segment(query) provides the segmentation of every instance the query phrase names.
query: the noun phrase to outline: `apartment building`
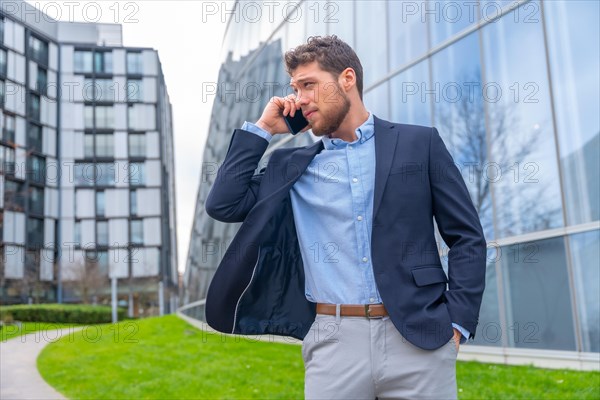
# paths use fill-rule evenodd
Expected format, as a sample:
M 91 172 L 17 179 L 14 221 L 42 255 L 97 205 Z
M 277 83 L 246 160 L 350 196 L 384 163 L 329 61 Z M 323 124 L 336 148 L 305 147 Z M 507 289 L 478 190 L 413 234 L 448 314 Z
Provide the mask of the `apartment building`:
M 109 303 L 111 293 L 111 279 L 117 280 L 119 304 L 129 308 L 131 315 L 149 315 L 173 311 L 178 301 L 173 137 L 171 105 L 157 50 L 149 48 L 123 47 L 122 27 L 117 24 L 58 22 L 22 1 L 3 2 L 0 14 L 0 159 L 1 163 L 0 200 L 2 263 L 0 271 L 0 302 L 5 303 L 41 302 L 74 302 Z

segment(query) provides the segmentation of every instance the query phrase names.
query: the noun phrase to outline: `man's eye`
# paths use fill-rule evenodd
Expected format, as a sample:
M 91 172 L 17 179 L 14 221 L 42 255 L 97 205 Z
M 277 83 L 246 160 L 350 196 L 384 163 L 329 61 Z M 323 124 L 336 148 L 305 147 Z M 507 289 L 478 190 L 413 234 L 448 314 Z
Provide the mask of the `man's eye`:
M 311 82 L 308 82 L 303 86 L 307 87 L 311 86 L 315 83 Z

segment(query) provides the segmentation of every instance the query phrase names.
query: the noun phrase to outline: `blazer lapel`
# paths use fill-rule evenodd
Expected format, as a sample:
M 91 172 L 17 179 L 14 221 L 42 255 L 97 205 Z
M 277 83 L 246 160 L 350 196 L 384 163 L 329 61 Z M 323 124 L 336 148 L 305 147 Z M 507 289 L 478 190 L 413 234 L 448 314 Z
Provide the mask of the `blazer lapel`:
M 384 190 L 395 153 L 396 145 L 399 136 L 394 129 L 394 125 L 375 116 L 374 117 L 374 136 L 375 142 L 376 168 L 374 192 L 373 215 L 373 222 L 378 211 L 383 195 Z
M 295 182 L 299 179 L 315 156 L 324 148 L 322 140 L 319 141 L 306 147 L 299 148 L 290 155 L 289 161 L 282 166 L 285 170 L 283 183 L 272 192 L 258 201 L 255 208 L 260 208 L 263 203 L 269 204 L 267 213 L 273 210 L 272 204 L 279 202 L 280 197 L 282 198 L 288 193 Z M 269 181 L 273 178 L 267 178 Z M 279 182 L 279 178 L 275 181 Z M 252 212 L 257 212 L 253 210 Z
M 290 162 L 287 164 L 286 177 L 292 177 L 287 179 L 286 188 L 294 184 L 304 172 L 310 163 L 318 153 L 322 151 L 325 148 L 321 139 L 313 144 L 299 149 L 292 154 L 290 158 Z

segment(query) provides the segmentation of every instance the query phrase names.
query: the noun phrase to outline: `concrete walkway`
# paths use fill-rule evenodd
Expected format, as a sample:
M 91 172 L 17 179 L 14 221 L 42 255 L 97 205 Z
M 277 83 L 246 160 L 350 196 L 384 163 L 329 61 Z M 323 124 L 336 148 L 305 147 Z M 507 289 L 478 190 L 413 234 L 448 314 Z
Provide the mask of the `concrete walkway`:
M 82 328 L 78 327 L 36 332 L 0 342 L 0 400 L 67 399 L 48 384 L 38 372 L 36 361 L 39 354 L 45 346 L 57 340 L 66 334 L 72 333 Z

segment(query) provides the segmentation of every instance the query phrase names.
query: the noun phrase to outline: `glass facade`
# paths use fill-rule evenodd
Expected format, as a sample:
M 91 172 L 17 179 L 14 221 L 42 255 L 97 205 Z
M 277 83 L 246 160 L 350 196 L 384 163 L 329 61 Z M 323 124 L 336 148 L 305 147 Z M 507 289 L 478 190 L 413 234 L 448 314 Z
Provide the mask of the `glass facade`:
M 203 300 L 215 269 L 240 225 L 219 223 L 205 214 L 204 203 L 229 144 L 233 130 L 247 121 L 257 120 L 270 96 L 286 94 L 288 79 L 282 60 L 283 53 L 313 35 L 336 34 L 354 47 L 364 67 L 364 101 L 368 109 L 381 118 L 399 122 L 437 127 L 462 174 L 481 220 L 489 246 L 485 291 L 475 344 L 480 346 L 596 352 L 600 351 L 600 260 L 600 198 L 599 194 L 600 110 L 600 61 L 599 2 L 582 1 L 527 1 L 519 3 L 489 0 L 468 2 L 343 1 L 330 10 L 326 1 L 283 2 L 287 11 L 279 20 L 261 19 L 253 22 L 231 16 L 223 42 L 222 61 L 205 152 L 184 281 L 184 304 Z M 309 133 L 296 136 L 276 135 L 267 150 L 263 164 L 275 147 L 307 145 L 317 139 Z M 447 248 L 440 242 L 442 263 L 447 263 Z M 252 82 L 255 92 L 243 91 Z M 235 2 L 239 13 L 242 2 Z

